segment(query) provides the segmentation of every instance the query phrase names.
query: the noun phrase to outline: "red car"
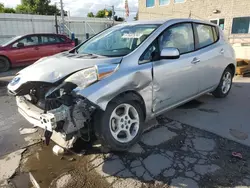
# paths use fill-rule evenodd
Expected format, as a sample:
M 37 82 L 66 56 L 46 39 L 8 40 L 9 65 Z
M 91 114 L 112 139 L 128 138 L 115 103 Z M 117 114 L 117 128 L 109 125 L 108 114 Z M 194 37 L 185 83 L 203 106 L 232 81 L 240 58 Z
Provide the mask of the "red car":
M 19 36 L 15 37 L 10 40 L 4 44 L 0 45 L 0 72 L 7 71 L 10 67 L 14 67 L 19 66 L 31 64 L 43 57 L 53 55 L 65 51 L 72 49 L 75 45 L 75 43 L 64 35 L 52 34 L 29 34 L 31 35 Z

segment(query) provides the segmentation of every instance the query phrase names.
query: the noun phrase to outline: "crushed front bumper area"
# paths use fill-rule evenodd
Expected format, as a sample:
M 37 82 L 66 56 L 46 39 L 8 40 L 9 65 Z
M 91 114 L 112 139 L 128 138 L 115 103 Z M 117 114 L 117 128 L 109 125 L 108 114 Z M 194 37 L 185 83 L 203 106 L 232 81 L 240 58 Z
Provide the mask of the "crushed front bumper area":
M 27 120 L 32 124 L 41 128 L 47 131 L 53 132 L 51 139 L 59 145 L 63 147 L 70 148 L 78 137 L 81 137 L 81 130 L 86 128 L 89 121 L 90 121 L 91 115 L 95 108 L 94 106 L 90 104 L 87 99 L 81 99 L 77 100 L 73 106 L 67 106 L 62 104 L 59 108 L 54 109 L 47 112 L 39 108 L 26 99 L 24 96 L 17 96 L 16 99 L 17 104 L 19 113 Z

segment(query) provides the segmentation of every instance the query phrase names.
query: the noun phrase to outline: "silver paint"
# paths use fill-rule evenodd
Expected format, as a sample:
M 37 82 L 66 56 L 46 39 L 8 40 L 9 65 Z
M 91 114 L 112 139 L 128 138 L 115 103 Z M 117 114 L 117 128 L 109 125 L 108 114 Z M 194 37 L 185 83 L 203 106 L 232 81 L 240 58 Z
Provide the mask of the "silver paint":
M 100 57 L 92 59 L 89 57 L 80 57 L 76 54 L 61 54 L 47 58 L 21 71 L 19 75 L 21 78 L 17 86 L 8 86 L 9 90 L 14 90 L 27 81 L 40 81 L 53 83 L 78 70 L 97 65 L 99 73 L 109 72 L 115 70 L 112 74 L 82 90 L 75 90 L 78 94 L 86 98 L 97 105 L 104 111 L 110 101 L 120 94 L 130 91 L 134 92 L 141 96 L 144 102 L 146 111 L 146 121 L 165 111 L 175 107 L 214 89 L 218 86 L 222 73 L 229 64 L 236 64 L 234 53 L 232 47 L 221 37 L 217 43 L 207 47 L 191 53 L 181 55 L 179 59 L 163 59 L 143 64 L 139 64 L 139 59 L 144 52 L 153 41 L 168 27 L 177 23 L 185 22 L 208 23 L 203 21 L 188 19 L 171 19 L 173 20 L 162 21 L 138 22 L 126 23 L 123 25 L 134 24 L 162 24 L 159 28 L 154 31 L 147 39 L 132 52 L 124 57 L 110 58 Z M 221 30 L 219 35 L 223 35 Z M 220 53 L 223 48 L 223 54 Z

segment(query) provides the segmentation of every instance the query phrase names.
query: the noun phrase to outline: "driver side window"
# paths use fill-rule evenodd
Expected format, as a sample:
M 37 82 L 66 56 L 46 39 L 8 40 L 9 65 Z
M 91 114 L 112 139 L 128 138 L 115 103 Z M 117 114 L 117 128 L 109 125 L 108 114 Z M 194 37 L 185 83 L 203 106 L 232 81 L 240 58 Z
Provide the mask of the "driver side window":
M 193 31 L 191 23 L 184 23 L 176 25 L 170 27 L 165 30 L 159 38 L 160 50 L 164 49 L 162 48 L 172 47 L 177 48 L 180 52 L 180 54 L 188 53 L 189 52 L 194 51 L 194 40 Z
M 17 47 L 18 43 L 23 43 L 25 47 L 26 46 L 31 46 L 40 44 L 39 43 L 39 41 L 38 36 L 29 36 L 25 37 L 19 40 L 11 46 L 13 47 Z

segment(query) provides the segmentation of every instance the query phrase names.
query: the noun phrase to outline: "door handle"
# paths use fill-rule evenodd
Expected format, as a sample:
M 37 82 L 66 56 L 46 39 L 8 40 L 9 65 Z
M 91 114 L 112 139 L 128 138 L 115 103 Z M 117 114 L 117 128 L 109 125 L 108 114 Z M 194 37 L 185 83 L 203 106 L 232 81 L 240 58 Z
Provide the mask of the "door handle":
M 196 64 L 200 62 L 200 59 L 199 59 L 195 57 L 192 61 L 191 63 L 194 64 Z
M 222 54 L 224 54 L 224 49 L 221 49 L 220 52 Z
M 39 47 L 35 47 L 34 49 L 37 50 L 39 50 Z

